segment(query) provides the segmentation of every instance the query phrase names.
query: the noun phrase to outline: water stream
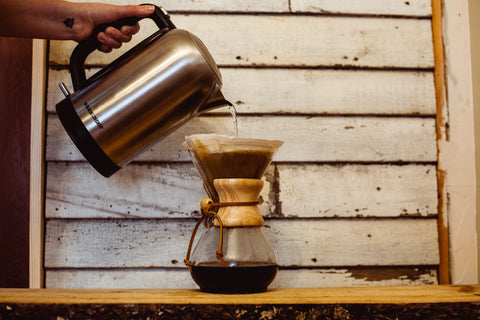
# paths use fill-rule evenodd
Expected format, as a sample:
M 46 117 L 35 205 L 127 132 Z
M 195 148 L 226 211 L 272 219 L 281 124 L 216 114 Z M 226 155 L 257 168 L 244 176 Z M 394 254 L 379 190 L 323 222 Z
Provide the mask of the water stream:
M 228 107 L 233 119 L 233 123 L 235 135 L 235 137 L 238 137 L 238 127 L 237 112 L 235 106 L 231 103 L 229 101 L 229 105 Z

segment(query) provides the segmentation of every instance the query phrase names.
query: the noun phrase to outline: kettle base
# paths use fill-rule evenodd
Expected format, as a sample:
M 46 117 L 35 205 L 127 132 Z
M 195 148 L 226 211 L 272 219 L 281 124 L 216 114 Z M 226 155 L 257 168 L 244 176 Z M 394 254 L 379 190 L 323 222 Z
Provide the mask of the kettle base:
M 93 138 L 79 117 L 69 97 L 67 97 L 56 105 L 57 114 L 63 126 L 76 146 L 86 159 L 99 173 L 106 177 L 110 177 L 121 168 L 114 162 L 110 159 Z

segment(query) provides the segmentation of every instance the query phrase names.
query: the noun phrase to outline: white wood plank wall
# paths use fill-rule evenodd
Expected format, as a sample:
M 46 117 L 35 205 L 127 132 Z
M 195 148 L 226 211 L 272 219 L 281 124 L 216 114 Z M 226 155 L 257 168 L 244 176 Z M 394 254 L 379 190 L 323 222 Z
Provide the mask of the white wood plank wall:
M 280 139 L 285 142 L 265 175 L 260 208 L 266 220 L 265 232 L 277 253 L 282 268 L 271 287 L 347 286 L 436 284 L 439 260 L 437 234 L 437 204 L 435 106 L 430 0 L 266 0 L 262 1 L 166 0 L 158 4 L 169 10 L 175 24 L 198 35 L 211 51 L 223 73 L 225 97 L 237 105 L 240 136 Z M 233 134 L 233 122 L 227 110 L 219 110 L 195 119 L 149 150 L 109 179 L 104 178 L 88 165 L 66 135 L 55 114 L 55 104 L 63 98 L 57 86 L 59 81 L 71 84 L 66 66 L 75 42 L 50 41 L 47 99 L 48 118 L 46 156 L 47 161 L 45 262 L 47 287 L 86 288 L 196 288 L 183 264 L 189 239 L 204 193 L 199 177 L 181 144 L 186 134 L 205 133 Z M 87 59 L 90 75 L 130 47 L 126 46 L 109 55 L 94 53 Z M 132 45 L 154 31 L 154 25 L 145 20 Z M 139 0 L 120 0 L 115 3 L 144 3 Z

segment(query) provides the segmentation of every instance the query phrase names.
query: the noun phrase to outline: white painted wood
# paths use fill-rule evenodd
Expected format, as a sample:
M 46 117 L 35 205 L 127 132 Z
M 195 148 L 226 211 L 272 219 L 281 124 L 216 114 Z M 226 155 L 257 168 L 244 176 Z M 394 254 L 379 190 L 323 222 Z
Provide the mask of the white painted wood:
M 234 0 L 226 1 L 204 0 L 163 0 L 159 5 L 170 11 L 227 12 L 231 11 L 236 12 L 306 12 L 328 14 L 373 14 L 396 15 L 421 16 L 431 16 L 431 8 L 429 0 L 411 0 L 407 1 L 401 0 L 296 0 L 289 1 L 269 0 L 260 1 L 250 0 Z M 74 2 L 102 2 L 120 4 L 140 4 L 145 3 L 141 0 L 99 0 L 74 0 Z
M 309 165 L 299 166 L 286 166 L 282 165 L 278 167 L 280 184 L 278 197 L 281 204 L 282 215 L 290 216 L 297 215 L 301 217 L 356 217 L 417 215 L 422 216 L 435 215 L 437 211 L 436 172 L 434 165 L 421 166 L 400 166 L 330 165 L 316 166 Z
M 435 219 L 415 219 L 353 220 L 349 219 L 329 220 L 267 220 L 263 229 L 277 254 L 280 266 L 312 266 L 393 265 L 433 265 L 438 263 L 437 227 Z M 46 231 L 45 267 L 103 268 L 108 267 L 172 267 L 183 261 L 195 220 L 142 219 L 138 220 L 127 219 L 103 220 L 73 219 L 47 220 Z
M 189 0 L 163 0 L 160 2 L 151 2 L 156 5 L 165 8 L 168 12 L 177 11 L 213 12 L 226 12 L 230 11 L 239 12 L 287 12 L 289 8 L 287 0 L 268 0 L 264 1 L 248 0 L 231 0 L 227 1 L 205 0 L 197 0 L 193 1 Z M 146 3 L 145 1 L 141 0 L 73 0 L 73 2 L 97 2 L 112 3 L 121 5 L 140 4 Z
M 436 111 L 433 72 L 427 71 L 398 71 L 354 70 L 290 69 L 221 68 L 223 79 L 223 93 L 226 98 L 235 104 L 238 114 L 251 113 L 282 113 L 331 114 L 361 114 L 434 115 Z M 67 69 L 60 70 L 50 69 L 49 74 L 49 79 L 47 103 L 47 110 L 51 113 L 55 112 L 55 105 L 65 98 L 57 85 L 62 81 L 73 91 L 71 87 L 71 78 Z M 100 69 L 88 69 L 88 76 Z
M 381 271 L 374 268 L 367 271 L 360 272 L 354 268 L 346 269 L 310 269 L 288 270 L 280 270 L 269 288 L 276 288 L 299 287 L 309 288 L 314 287 L 336 287 L 359 286 L 384 286 L 407 285 L 437 284 L 436 270 L 431 270 L 427 272 L 423 271 L 417 271 L 412 277 L 411 271 L 404 273 L 392 270 L 391 277 L 382 278 Z M 378 277 L 374 276 L 377 272 Z
M 203 40 L 222 68 L 225 96 L 238 104 L 240 136 L 280 139 L 285 141 L 264 179 L 266 183 L 261 195 L 263 216 L 272 216 L 263 229 L 276 251 L 281 265 L 294 268 L 281 270 L 272 287 L 436 284 L 436 265 L 438 261 L 436 190 L 436 149 L 432 38 L 429 0 L 361 0 L 222 1 L 202 0 L 166 0 L 160 4 L 173 12 L 172 19 L 175 24 L 196 34 Z M 48 115 L 46 158 L 48 162 L 47 170 L 45 266 L 48 287 L 114 288 L 119 287 L 172 288 L 195 287 L 183 264 L 199 201 L 205 194 L 187 153 L 181 146 L 185 135 L 212 132 L 233 135 L 233 121 L 225 109 L 191 121 L 138 158 L 142 163 L 132 163 L 107 180 L 88 165 L 68 137 L 54 114 Z M 51 41 L 47 109 L 52 114 L 55 104 L 63 99 L 57 86 L 58 81 L 71 82 L 65 68 L 75 42 Z M 132 43 L 109 55 L 94 53 L 86 62 L 97 67 L 106 64 L 156 30 L 151 21 L 141 21 L 142 29 Z M 395 269 L 391 276 L 373 277 L 378 266 Z M 403 272 L 402 266 L 423 266 L 419 272 Z M 403 215 L 416 215 L 420 218 L 398 218 Z M 351 266 L 365 266 L 365 272 Z M 391 165 L 398 160 L 406 164 Z
M 442 142 L 440 151 L 441 169 L 446 170 L 446 190 L 449 196 L 448 219 L 450 254 L 450 267 L 451 283 L 456 284 L 464 284 L 479 283 L 479 268 L 476 224 L 478 220 L 476 209 L 475 152 L 472 87 L 468 8 L 468 0 L 461 1 L 444 1 L 444 12 L 443 16 L 445 59 L 446 69 L 446 83 L 449 124 L 448 139 Z
M 279 189 L 278 196 L 272 186 L 275 180 L 272 165 L 268 170 L 264 180 L 265 184 L 260 197 L 261 201 L 260 210 L 263 216 L 312 218 L 333 217 L 377 217 L 428 216 L 437 214 L 436 172 L 434 165 L 407 165 L 403 166 L 387 165 L 287 165 L 277 164 Z M 45 218 L 188 218 L 198 215 L 200 200 L 207 196 L 203 189 L 201 180 L 192 164 L 131 164 L 108 179 L 101 176 L 87 163 L 48 163 L 47 175 Z M 275 202 L 276 195 L 280 203 Z
M 284 140 L 284 143 L 275 157 L 274 161 L 372 161 L 376 162 L 391 161 L 436 161 L 435 128 L 435 120 L 431 118 L 377 117 L 320 117 L 298 116 L 264 117 L 238 117 L 239 136 L 246 137 Z M 228 116 L 223 117 L 200 117 L 190 121 L 141 155 L 137 160 L 148 161 L 192 161 L 186 151 L 181 145 L 186 135 L 202 133 L 214 133 L 234 135 L 232 118 Z M 48 120 L 46 157 L 48 161 L 69 160 L 84 160 L 70 139 L 56 116 L 49 116 Z
M 87 289 L 177 289 L 181 288 L 198 289 L 197 285 L 193 281 L 187 268 L 180 269 L 173 268 L 169 269 L 80 269 L 76 270 L 66 269 L 46 269 L 46 288 Z M 437 285 L 436 270 L 414 269 L 404 273 L 391 269 L 391 278 L 377 279 L 382 276 L 375 277 L 375 273 L 379 272 L 375 269 L 357 271 L 356 269 L 311 269 L 279 270 L 276 277 L 269 288 L 316 287 L 373 286 L 422 285 Z
M 189 218 L 199 215 L 200 201 L 207 196 L 198 173 L 191 164 L 133 165 L 128 166 L 110 178 L 105 178 L 98 174 L 88 163 L 49 163 L 47 171 L 46 202 L 45 214 L 47 218 L 169 218 Z
M 222 69 L 224 88 L 224 95 L 234 103 L 239 113 L 290 113 L 333 114 L 413 114 L 431 115 L 435 114 L 433 74 L 429 72 L 367 71 L 361 70 L 330 70 L 264 69 Z
M 145 289 L 149 288 L 168 289 L 177 289 L 181 288 L 192 289 L 198 289 L 198 287 L 192 279 L 187 268 L 156 269 L 152 268 L 144 269 L 92 269 L 46 269 L 46 288 L 89 289 Z
M 353 14 L 365 14 L 377 15 L 390 14 L 397 15 L 420 16 L 431 16 L 431 0 L 411 0 L 407 1 L 403 0 L 291 0 L 291 8 L 293 12 L 315 12 L 325 14 L 342 14 L 346 13 Z
M 46 64 L 47 48 L 47 41 L 34 39 L 32 43 L 32 78 L 31 101 L 30 163 L 30 192 L 29 196 L 30 200 L 29 213 L 29 288 L 40 288 L 44 285 L 43 254 L 44 225 L 43 223 L 44 185 L 44 169 L 45 131 L 45 115 L 44 111 L 45 107 L 46 81 L 47 68 Z
M 185 29 L 197 35 L 205 44 L 219 65 L 244 66 L 295 66 L 299 67 L 312 66 L 346 66 L 388 68 L 433 68 L 432 36 L 430 20 L 416 19 L 370 18 L 315 16 L 293 16 L 203 15 L 190 15 L 172 15 L 172 19 L 178 28 Z M 66 65 L 76 43 L 64 41 L 51 41 L 50 60 L 54 64 Z M 98 52 L 90 55 L 86 62 L 95 65 L 106 64 L 121 54 L 123 50 L 117 50 L 109 56 Z M 145 23 L 139 34 L 135 36 L 135 42 L 143 39 L 156 30 L 152 23 Z

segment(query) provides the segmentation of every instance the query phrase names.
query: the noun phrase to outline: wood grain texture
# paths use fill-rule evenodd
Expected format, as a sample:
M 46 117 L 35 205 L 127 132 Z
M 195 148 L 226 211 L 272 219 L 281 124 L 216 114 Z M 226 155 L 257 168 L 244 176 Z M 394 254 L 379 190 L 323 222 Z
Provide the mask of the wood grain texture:
M 221 221 L 223 227 L 259 227 L 263 226 L 264 222 L 257 205 L 228 205 L 228 203 L 243 202 L 254 202 L 258 201 L 260 193 L 264 185 L 263 180 L 259 179 L 214 179 L 214 187 L 218 194 L 220 203 L 226 204 L 219 207 L 217 213 Z M 215 219 L 214 224 L 216 226 L 220 226 L 219 221 Z M 205 210 L 202 204 L 202 211 Z
M 291 0 L 291 8 L 293 12 L 312 12 L 324 14 L 357 14 L 380 15 L 396 15 L 419 16 L 430 16 L 432 11 L 430 1 L 428 0 L 400 1 L 402 0 L 370 0 L 366 1 L 338 0 L 324 0 L 320 1 L 316 0 Z
M 239 136 L 285 140 L 264 178 L 259 209 L 266 222 L 264 229 L 279 257 L 281 269 L 272 287 L 400 285 L 436 284 L 438 263 L 436 110 L 430 0 L 365 0 L 227 1 L 167 1 L 161 4 L 171 11 L 174 24 L 198 35 L 210 50 L 223 74 L 223 93 L 238 108 Z M 102 178 L 85 162 L 59 124 L 53 107 L 62 99 L 57 82 L 71 83 L 66 68 L 74 42 L 51 41 L 49 85 L 47 97 L 48 123 L 47 141 L 46 262 L 47 287 L 169 288 L 195 287 L 182 263 L 201 200 L 205 195 L 201 182 L 182 143 L 186 135 L 205 133 L 234 134 L 233 122 L 227 109 L 220 109 L 193 120 L 153 147 L 109 179 Z M 131 43 L 108 55 L 96 53 L 89 56 L 87 74 L 92 74 L 156 30 L 151 21 L 141 21 L 141 31 Z
M 172 290 L 100 290 L 28 289 L 1 289 L 0 294 L 0 302 L 8 304 L 96 304 L 108 305 L 113 304 L 193 304 L 197 305 L 202 304 L 236 305 L 281 304 L 293 305 L 300 304 L 388 304 L 391 308 L 395 305 L 436 303 L 443 304 L 463 302 L 468 302 L 478 304 L 480 300 L 479 294 L 480 289 L 478 285 L 467 285 L 443 286 L 424 286 L 402 287 L 397 286 L 385 287 L 333 288 L 287 288 L 272 290 L 263 293 L 245 294 L 210 294 L 197 291 L 180 289 Z
M 30 230 L 29 235 L 29 288 L 42 288 L 44 284 L 43 256 L 44 226 L 43 222 L 44 214 L 45 186 L 45 163 L 44 159 L 45 141 L 45 111 L 46 77 L 47 72 L 46 63 L 46 54 L 47 44 L 45 40 L 33 40 L 32 51 L 32 88 L 31 116 L 30 161 L 30 191 L 29 226 Z
M 399 265 L 433 265 L 438 263 L 436 219 L 410 219 L 358 220 L 346 219 L 344 220 L 267 220 L 263 229 L 277 254 L 280 266 L 304 266 Z M 89 268 L 110 267 L 169 267 L 174 266 L 185 258 L 189 238 L 194 226 L 194 220 L 129 219 L 91 220 L 85 219 L 73 220 L 47 220 L 46 231 L 45 267 L 61 268 L 66 267 Z
M 266 16 L 232 15 L 175 15 L 171 18 L 178 28 L 185 29 L 195 34 L 204 42 L 219 66 L 248 66 L 347 67 L 392 68 L 434 68 L 430 20 L 382 18 L 326 17 L 270 15 Z M 64 41 L 51 41 L 50 60 L 52 65 L 67 65 L 69 57 L 76 43 Z M 123 48 L 108 55 L 97 53 L 91 54 L 87 60 L 88 64 L 105 65 L 124 52 Z M 132 44 L 144 39 L 157 29 L 153 23 L 146 22 Z
M 264 217 L 296 217 L 300 218 L 343 217 L 372 217 L 433 216 L 437 214 L 435 165 L 367 165 L 277 164 L 268 169 L 264 180 L 265 184 L 261 192 L 259 209 Z M 49 162 L 47 170 L 46 203 L 45 212 L 46 218 L 190 218 L 199 212 L 200 202 L 206 195 L 199 175 L 190 163 L 160 164 L 130 164 L 109 179 L 102 177 L 88 163 L 59 163 Z
M 448 145 L 449 136 L 448 128 L 449 122 L 449 113 L 446 101 L 447 97 L 446 88 L 445 58 L 444 54 L 443 31 L 442 3 L 441 0 L 432 0 L 432 7 L 433 14 L 432 19 L 432 35 L 434 39 L 434 53 L 435 65 L 434 76 L 436 103 L 436 134 L 439 153 L 437 174 L 439 201 L 438 207 L 439 215 L 438 221 L 439 247 L 440 264 L 439 269 L 439 282 L 442 284 L 450 284 L 450 246 L 448 222 L 448 215 L 449 205 L 447 185 L 447 169 L 445 153 L 441 151 Z
M 267 0 L 260 2 L 252 0 L 233 0 L 229 1 L 199 0 L 194 1 L 186 0 L 164 0 L 161 5 L 170 12 L 179 11 L 210 12 L 279 12 L 283 13 L 292 12 L 302 12 L 326 14 L 343 14 L 348 15 L 355 14 L 378 15 L 393 15 L 423 17 L 429 17 L 431 14 L 431 6 L 429 0 L 412 0 L 408 1 L 396 0 L 370 0 L 366 1 L 348 0 L 324 0 L 320 1 L 306 0 L 295 0 L 289 1 Z M 143 4 L 142 0 L 118 0 L 114 3 L 123 4 Z M 85 2 L 96 2 L 99 0 L 74 0 Z M 107 0 L 99 2 L 113 2 Z
M 164 8 L 169 12 L 181 11 L 206 12 L 210 13 L 213 12 L 289 12 L 288 0 L 268 0 L 260 2 L 253 0 L 234 0 L 226 1 L 204 0 L 198 0 L 194 1 L 186 0 L 165 0 L 160 3 L 155 3 L 155 4 Z M 129 4 L 141 4 L 146 3 L 141 0 L 114 0 L 116 1 L 108 0 L 73 0 L 73 2 L 104 2 L 128 5 Z
M 280 269 L 269 288 L 273 289 L 278 288 L 293 287 L 304 288 L 366 286 L 420 285 L 438 285 L 436 268 L 427 266 L 401 267 L 374 267 L 324 268 Z M 119 268 L 111 269 L 106 268 L 100 269 L 46 269 L 46 280 L 49 288 L 106 289 L 176 289 L 180 288 L 193 289 L 198 289 L 187 268 L 131 268 L 123 269 Z
M 286 216 L 311 217 L 350 217 L 425 216 L 435 216 L 437 211 L 435 169 L 433 165 L 421 166 L 366 166 L 362 165 L 290 166 L 278 166 L 279 184 L 279 193 L 278 198 L 281 203 L 281 214 Z
M 351 117 L 331 116 L 327 117 L 297 116 L 265 117 L 259 116 L 246 116 L 238 119 L 239 136 L 250 138 L 278 139 L 285 142 L 275 157 L 274 161 L 331 162 L 435 162 L 437 155 L 435 140 L 435 118 L 374 117 Z M 185 136 L 200 133 L 213 133 L 234 135 L 232 116 L 207 117 L 203 116 L 192 120 L 143 153 L 137 160 L 142 161 L 192 161 L 182 146 Z M 56 116 L 48 116 L 46 161 L 77 161 L 84 159 L 73 144 Z
M 270 290 L 264 293 L 244 295 L 213 295 L 191 290 L 67 290 L 56 289 L 40 290 L 4 289 L 0 291 L 0 316 L 9 319 L 36 319 L 40 318 L 83 319 L 94 317 L 98 319 L 109 319 L 121 317 L 134 317 L 138 319 L 257 319 L 261 318 L 290 319 L 350 319 L 354 318 L 363 319 L 407 318 L 434 319 L 440 317 L 450 319 L 476 319 L 480 316 L 479 311 L 480 299 L 478 295 L 478 286 L 422 286 L 404 287 L 392 286 L 391 287 L 327 288 L 298 289 L 292 288 Z
M 260 68 L 220 68 L 223 78 L 223 92 L 226 98 L 234 103 L 238 114 L 311 114 L 390 115 L 435 115 L 435 95 L 433 73 L 429 71 L 351 70 Z M 55 113 L 55 105 L 65 98 L 58 87 L 58 83 L 63 82 L 73 91 L 71 87 L 71 79 L 66 69 L 50 69 L 47 102 L 47 110 L 51 113 Z M 100 70 L 98 68 L 87 69 L 87 77 Z M 209 113 L 228 112 L 224 108 Z

